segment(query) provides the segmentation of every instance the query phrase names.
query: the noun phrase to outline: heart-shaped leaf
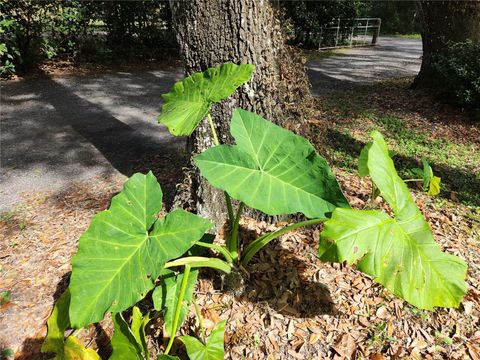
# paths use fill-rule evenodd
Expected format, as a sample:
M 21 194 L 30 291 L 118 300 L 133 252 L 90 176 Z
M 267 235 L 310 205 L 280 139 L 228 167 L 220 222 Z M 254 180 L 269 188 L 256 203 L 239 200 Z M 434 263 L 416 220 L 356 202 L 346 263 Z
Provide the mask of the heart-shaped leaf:
M 429 309 L 436 307 L 457 307 L 466 291 L 465 280 L 467 267 L 464 261 L 453 255 L 444 253 L 434 239 L 429 226 L 418 209 L 410 194 L 406 185 L 397 174 L 392 160 L 389 156 L 388 149 L 380 133 L 375 131 L 371 134 L 374 140 L 368 152 L 368 168 L 370 176 L 395 214 L 395 219 L 383 212 L 368 210 L 336 209 L 331 219 L 326 222 L 321 237 L 319 252 L 320 260 L 341 262 L 346 261 L 350 264 L 356 263 L 358 269 L 372 276 L 380 283 L 393 292 L 418 308 Z
M 72 327 L 79 328 L 103 319 L 105 312 L 120 312 L 133 305 L 145 296 L 154 286 L 153 282 L 159 275 L 165 263 L 184 254 L 212 225 L 209 221 L 182 210 L 176 210 L 157 220 L 156 216 L 162 205 L 162 191 L 152 172 L 146 175 L 138 173 L 134 175 L 125 183 L 123 191 L 112 199 L 112 203 L 109 209 L 98 214 L 94 217 L 90 226 L 80 239 L 78 251 L 72 261 L 73 266 L 70 287 L 71 298 L 70 319 Z
M 338 207 L 350 207 L 325 159 L 318 155 L 313 147 L 306 139 L 276 125 L 251 112 L 236 108 L 233 115 L 230 132 L 236 141 L 236 146 L 222 145 L 208 149 L 194 159 L 202 174 L 212 185 L 226 191 L 229 195 L 251 207 L 270 215 L 290 214 L 300 212 L 311 218 L 321 218 Z
M 189 136 L 193 132 L 200 122 L 208 113 L 212 104 L 220 101 L 232 95 L 238 87 L 250 80 L 254 67 L 250 64 L 244 64 L 238 65 L 231 63 L 227 63 L 215 68 L 210 68 L 203 73 L 199 72 L 193 74 L 181 81 L 175 83 L 171 91 L 162 95 L 164 102 L 161 113 L 158 118 L 158 121 L 166 126 L 172 135 L 179 136 Z
M 433 175 L 431 179 L 430 178 L 428 193 L 429 196 L 435 196 L 439 194 L 440 192 L 440 186 L 441 178 Z
M 146 336 L 145 329 L 150 320 L 150 315 L 148 312 L 144 317 L 139 308 L 135 306 L 132 311 L 132 321 L 130 329 L 145 358 L 149 360 L 149 356 Z
M 190 360 L 224 360 L 224 339 L 225 321 L 220 321 L 215 327 L 207 340 L 205 345 L 201 343 L 198 339 L 190 336 L 180 336 L 181 341 L 185 344 L 187 353 Z
M 131 331 L 127 323 L 122 316 L 121 313 L 118 313 L 113 316 L 114 332 L 113 336 L 111 340 L 111 344 L 113 352 L 109 359 L 110 360 L 143 360 L 142 349 L 140 345 Z

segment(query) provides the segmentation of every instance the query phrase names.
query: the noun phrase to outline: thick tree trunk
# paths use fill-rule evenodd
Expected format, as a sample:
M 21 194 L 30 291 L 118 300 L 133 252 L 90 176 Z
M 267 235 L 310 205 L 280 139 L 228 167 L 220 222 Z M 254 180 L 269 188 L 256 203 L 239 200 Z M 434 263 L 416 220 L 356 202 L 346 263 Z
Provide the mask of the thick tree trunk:
M 308 82 L 303 64 L 293 58 L 284 44 L 280 26 L 273 13 L 268 1 L 254 0 L 200 0 L 178 1 L 170 0 L 173 19 L 173 25 L 176 32 L 187 74 L 199 71 L 231 61 L 235 63 L 252 63 L 256 67 L 251 81 L 238 90 L 235 95 L 220 104 L 215 105 L 211 111 L 221 143 L 230 143 L 229 126 L 232 111 L 238 107 L 253 111 L 278 124 L 298 132 L 302 132 L 302 116 L 293 109 L 302 107 L 302 102 L 310 98 Z M 176 198 L 175 206 L 193 209 L 198 213 L 220 223 L 225 217 L 223 194 L 213 188 L 200 177 L 195 169 L 191 168 L 188 176 Z M 208 123 L 204 121 L 189 140 L 189 149 L 193 154 L 198 153 L 212 145 L 212 138 Z
M 423 53 L 421 69 L 414 82 L 413 87 L 420 88 L 441 85 L 436 83 L 439 77 L 432 65 L 432 61 L 436 53 L 444 47 L 447 41 L 460 42 L 469 39 L 476 41 L 480 41 L 480 0 L 471 0 L 469 1 L 419 1 L 418 6 L 422 24 L 422 35 Z

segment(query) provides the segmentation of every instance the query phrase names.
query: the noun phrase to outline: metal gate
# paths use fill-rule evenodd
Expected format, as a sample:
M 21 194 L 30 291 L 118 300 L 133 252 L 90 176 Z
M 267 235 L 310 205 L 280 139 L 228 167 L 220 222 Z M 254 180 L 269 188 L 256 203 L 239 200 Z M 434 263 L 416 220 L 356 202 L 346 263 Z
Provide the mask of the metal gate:
M 366 18 L 344 19 L 339 18 L 324 26 L 317 35 L 319 44 L 318 49 L 329 49 L 343 47 L 369 46 L 376 45 L 380 31 L 381 23 L 381 18 Z

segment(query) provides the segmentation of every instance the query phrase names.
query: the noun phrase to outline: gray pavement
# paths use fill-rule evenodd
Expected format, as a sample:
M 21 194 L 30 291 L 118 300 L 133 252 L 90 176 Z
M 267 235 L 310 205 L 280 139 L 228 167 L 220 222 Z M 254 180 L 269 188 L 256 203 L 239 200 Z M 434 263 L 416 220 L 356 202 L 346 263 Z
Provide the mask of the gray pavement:
M 340 55 L 311 61 L 307 64 L 309 77 L 312 85 L 312 94 L 319 95 L 326 92 L 347 90 L 359 85 L 372 83 L 390 78 L 395 78 L 415 75 L 419 72 L 421 64 L 422 48 L 421 40 L 390 37 L 380 37 L 378 46 L 337 50 Z
M 123 72 L 108 75 L 58 78 L 45 77 L 16 81 L 1 82 L 0 165 L 0 211 L 8 210 L 20 200 L 23 192 L 61 189 L 73 181 L 89 178 L 102 173 L 109 174 L 118 172 L 128 176 L 134 171 L 136 163 L 147 154 L 176 153 L 183 148 L 184 140 L 174 138 L 156 120 L 161 104 L 160 94 L 169 91 L 172 84 L 182 76 L 181 69 L 177 71 L 148 71 L 135 73 Z
M 121 72 L 92 76 L 54 78 L 46 76 L 24 80 L 0 82 L 0 211 L 6 211 L 20 201 L 22 192 L 54 190 L 66 187 L 73 181 L 89 178 L 102 173 L 109 174 L 118 172 L 128 176 L 135 170 L 134 164 L 147 154 L 175 154 L 183 148 L 184 140 L 171 137 L 164 127 L 157 124 L 156 120 L 161 104 L 160 94 L 168 91 L 174 81 L 182 77 L 182 70 L 172 71 Z M 339 90 L 392 77 L 414 75 L 419 71 L 421 51 L 421 41 L 393 38 L 381 38 L 379 47 L 349 49 L 340 56 L 326 58 L 320 61 L 311 61 L 308 65 L 308 72 L 312 85 L 312 94 L 319 94 L 325 91 Z

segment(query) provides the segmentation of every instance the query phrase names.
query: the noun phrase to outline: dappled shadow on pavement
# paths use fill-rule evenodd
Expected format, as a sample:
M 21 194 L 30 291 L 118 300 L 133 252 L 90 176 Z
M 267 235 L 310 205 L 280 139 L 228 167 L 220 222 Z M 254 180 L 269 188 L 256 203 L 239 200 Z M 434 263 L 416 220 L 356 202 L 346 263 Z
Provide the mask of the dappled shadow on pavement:
M 39 189 L 46 190 L 58 183 L 65 185 L 70 181 L 87 178 L 99 173 L 111 173 L 117 171 L 127 176 L 137 171 L 152 169 L 158 174 L 162 172 L 166 175 L 182 167 L 184 160 L 184 140 L 172 137 L 156 120 L 161 104 L 160 94 L 166 92 L 179 75 L 179 71 L 150 71 L 139 73 L 121 73 L 96 77 L 68 78 L 59 79 L 43 76 L 39 78 L 7 83 L 2 89 L 1 180 L 11 191 L 0 194 L 8 202 L 15 193 Z

